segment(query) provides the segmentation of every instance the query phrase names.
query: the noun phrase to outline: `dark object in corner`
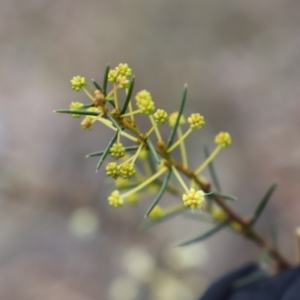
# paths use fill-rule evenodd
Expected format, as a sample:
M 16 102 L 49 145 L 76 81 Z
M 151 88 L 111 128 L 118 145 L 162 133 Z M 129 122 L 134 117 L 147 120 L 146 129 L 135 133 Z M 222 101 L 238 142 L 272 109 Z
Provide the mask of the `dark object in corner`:
M 266 277 L 261 269 L 257 265 L 253 264 L 244 267 L 236 271 L 229 274 L 215 282 L 205 293 L 199 300 L 277 300 L 300 300 L 300 267 L 295 267 L 281 273 L 277 276 L 270 278 Z

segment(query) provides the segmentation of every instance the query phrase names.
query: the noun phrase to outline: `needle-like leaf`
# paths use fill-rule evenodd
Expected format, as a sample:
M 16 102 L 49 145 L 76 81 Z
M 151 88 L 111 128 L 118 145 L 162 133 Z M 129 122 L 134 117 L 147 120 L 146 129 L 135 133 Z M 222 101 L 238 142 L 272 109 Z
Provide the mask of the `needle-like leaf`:
M 208 165 L 209 171 L 213 182 L 217 191 L 219 192 L 221 191 L 221 187 L 217 176 L 215 170 L 213 162 L 211 161 Z M 207 144 L 204 144 L 204 153 L 206 158 L 208 158 L 210 154 L 210 152 L 209 148 Z
M 217 196 L 221 197 L 227 200 L 236 201 L 237 201 L 237 197 L 235 197 L 235 196 L 223 193 L 216 192 L 212 192 L 212 193 L 208 195 L 208 197 L 212 197 Z
M 174 127 L 173 127 L 168 140 L 167 147 L 168 148 L 172 145 L 177 129 L 183 112 L 186 100 L 187 92 L 187 85 L 184 85 L 183 95 L 182 98 L 178 114 Z
M 121 111 L 121 115 L 125 113 L 127 109 L 129 103 L 131 99 L 131 96 L 133 91 L 135 80 L 134 76 L 130 81 L 128 92 L 125 100 L 124 105 Z
M 252 218 L 251 219 L 250 224 L 253 226 L 259 218 L 267 204 L 271 197 L 273 193 L 277 186 L 277 182 L 274 182 L 269 188 L 261 200 L 254 213 Z
M 116 140 L 118 135 L 118 131 L 117 133 L 116 131 L 113 137 L 110 141 L 106 148 L 107 149 L 105 149 L 103 154 L 98 162 L 96 169 L 96 173 L 98 171 L 105 159 L 109 152 L 109 150 L 113 144 Z
M 86 157 L 94 157 L 102 155 L 105 151 L 106 150 L 101 150 L 103 151 L 93 152 L 91 153 L 86 155 Z M 138 146 L 128 146 L 130 147 L 125 147 L 126 152 L 129 151 L 133 151 L 138 149 Z
M 167 187 L 170 177 L 172 173 L 172 169 L 170 168 L 167 174 L 162 183 L 161 188 L 155 199 L 148 209 L 145 215 L 146 218 L 151 212 L 154 208 L 159 202 L 163 195 Z
M 188 241 L 182 243 L 177 246 L 181 247 L 193 244 L 204 240 L 210 237 L 222 229 L 226 226 L 227 226 L 227 223 L 220 223 L 213 228 L 206 232 L 207 233 L 202 234 L 199 236 Z
M 96 89 L 100 90 L 103 94 L 103 91 L 100 85 L 93 79 L 92 80 L 92 81 L 94 85 L 96 88 Z
M 82 106 L 80 107 L 84 109 L 86 108 L 89 108 L 95 106 L 92 104 L 86 104 Z
M 53 111 L 57 113 L 75 114 L 82 115 L 93 116 L 97 116 L 101 113 L 88 111 L 80 110 L 74 110 L 64 109 L 61 109 Z
M 107 93 L 107 86 L 108 78 L 108 74 L 110 70 L 110 65 L 108 64 L 105 70 L 103 81 L 103 93 L 105 97 Z
M 147 139 L 147 143 L 152 154 L 158 165 L 159 164 L 160 164 L 161 161 L 159 156 L 151 140 L 149 139 Z
M 106 114 L 108 119 L 110 120 L 119 131 L 122 131 L 122 128 L 120 126 L 110 113 L 107 112 Z

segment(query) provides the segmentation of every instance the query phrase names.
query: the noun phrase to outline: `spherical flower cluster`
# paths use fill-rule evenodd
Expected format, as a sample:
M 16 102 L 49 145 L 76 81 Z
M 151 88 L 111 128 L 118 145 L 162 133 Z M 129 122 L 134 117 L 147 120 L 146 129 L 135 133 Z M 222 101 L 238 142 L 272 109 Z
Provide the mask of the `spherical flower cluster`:
M 166 111 L 161 109 L 157 109 L 157 110 L 153 115 L 154 121 L 159 124 L 163 124 L 168 121 L 169 117 L 167 112 Z
M 123 76 L 128 77 L 132 76 L 132 70 L 127 63 L 120 63 L 115 69 L 118 73 L 118 74 Z
M 150 115 L 154 112 L 155 108 L 155 103 L 153 102 L 151 94 L 148 91 L 144 90 L 143 90 L 138 93 L 137 94 L 135 100 L 136 98 L 136 103 L 139 109 L 143 114 Z
M 194 113 L 189 117 L 188 118 L 188 123 L 190 124 L 190 128 L 195 129 L 201 129 L 205 123 L 204 117 L 198 113 Z
M 118 76 L 117 79 L 117 83 L 118 83 L 120 88 L 122 89 L 126 89 L 129 85 L 129 80 L 124 76 Z
M 150 213 L 149 216 L 151 219 L 156 220 L 161 219 L 159 218 L 163 217 L 164 213 L 162 208 L 158 205 L 156 205 Z
M 221 146 L 222 147 L 227 147 L 231 145 L 232 141 L 230 134 L 227 132 L 220 132 L 215 138 L 215 143 Z
M 111 82 L 116 82 L 118 77 L 118 72 L 115 70 L 110 70 L 108 74 L 108 81 Z
M 93 118 L 91 116 L 87 116 L 82 120 L 81 125 L 81 127 L 85 130 L 92 130 Z
M 122 143 L 114 143 L 110 149 L 111 150 L 109 150 L 112 156 L 113 157 L 117 159 L 123 157 L 125 154 L 126 149 L 125 148 Z
M 184 194 L 183 194 L 182 198 L 184 205 L 189 207 L 193 209 L 196 208 L 201 208 L 203 205 L 205 201 L 205 197 L 204 199 L 205 193 L 201 190 L 196 190 L 192 188 L 189 191 Z
M 83 77 L 79 76 L 75 76 L 71 79 L 70 83 L 71 82 L 72 89 L 77 90 L 75 91 L 80 91 L 82 87 L 86 86 L 86 79 Z
M 115 69 L 118 73 L 118 74 L 123 76 L 128 77 L 132 76 L 132 70 L 127 63 L 120 63 Z
M 212 216 L 216 221 L 221 222 L 225 221 L 227 217 L 227 215 L 225 211 L 223 209 L 218 207 L 218 208 L 215 207 L 212 211 Z
M 108 198 L 108 201 L 109 205 L 113 206 L 114 207 L 118 207 L 122 206 L 124 202 L 120 195 L 119 191 L 117 190 L 115 190 L 115 192 L 114 190 Z
M 117 178 L 119 174 L 119 167 L 117 163 L 115 162 L 111 162 L 107 164 L 106 169 L 106 175 L 110 177 Z
M 120 63 L 114 70 L 110 70 L 108 74 L 108 81 L 113 82 L 118 82 L 121 86 L 121 88 L 126 88 L 128 85 L 128 81 L 129 82 L 126 77 L 128 77 L 132 76 L 132 71 L 129 67 L 127 63 L 123 64 L 124 63 Z M 125 83 L 125 80 L 127 80 L 127 86 L 125 87 L 124 87 Z
M 83 105 L 83 103 L 77 102 L 71 102 L 71 103 L 69 107 L 72 111 L 72 109 L 75 110 L 81 110 L 81 109 Z M 78 118 L 82 115 L 76 114 L 72 114 L 72 117 L 77 118 Z
M 131 179 L 129 178 L 133 177 L 136 172 L 133 164 L 129 163 L 124 163 L 120 166 L 119 167 L 119 175 L 124 179 Z
M 169 117 L 169 124 L 171 127 L 175 126 L 176 121 L 178 116 L 178 112 L 176 112 L 172 113 Z M 185 124 L 186 121 L 183 115 L 181 115 L 179 122 L 180 126 L 181 125 Z

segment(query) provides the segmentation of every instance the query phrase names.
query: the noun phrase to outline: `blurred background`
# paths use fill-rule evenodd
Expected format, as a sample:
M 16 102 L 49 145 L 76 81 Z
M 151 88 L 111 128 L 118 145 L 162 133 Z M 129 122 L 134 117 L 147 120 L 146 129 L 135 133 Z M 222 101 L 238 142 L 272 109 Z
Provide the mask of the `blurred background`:
M 212 145 L 215 134 L 222 130 L 231 132 L 234 142 L 232 147 L 222 152 L 215 162 L 224 191 L 236 195 L 240 200 L 233 207 L 243 215 L 249 215 L 273 180 L 278 179 L 280 184 L 258 227 L 265 237 L 270 238 L 270 223 L 274 221 L 279 224 L 279 239 L 281 251 L 291 260 L 295 258 L 293 231 L 299 225 L 300 205 L 298 196 L 300 191 L 300 101 L 300 2 L 295 0 L 258 0 L 244 1 L 204 0 L 200 1 L 158 0 L 149 1 L 125 0 L 102 1 L 56 0 L 2 0 L 0 4 L 0 76 L 1 84 L 0 139 L 0 299 L 5 300 L 33 299 L 56 300 L 122 300 L 182 300 L 197 299 L 210 282 L 226 272 L 247 262 L 258 260 L 259 252 L 256 246 L 230 232 L 225 231 L 203 243 L 183 249 L 173 247 L 179 242 L 199 234 L 207 228 L 198 223 L 180 217 L 144 232 L 139 230 L 146 207 L 117 209 L 109 208 L 106 198 L 112 188 L 101 172 L 94 174 L 97 159 L 85 159 L 85 154 L 103 149 L 112 134 L 99 126 L 91 132 L 82 131 L 79 120 L 67 115 L 52 114 L 53 109 L 67 108 L 71 101 L 87 102 L 84 94 L 71 91 L 69 80 L 77 74 L 101 81 L 104 69 L 108 61 L 114 67 L 121 62 L 129 63 L 137 77 L 135 90 L 148 89 L 162 108 L 173 112 L 180 101 L 183 84 L 188 83 L 189 89 L 186 113 L 199 112 L 206 117 L 207 126 L 188 140 L 191 163 L 197 165 L 202 158 L 202 142 L 207 141 Z

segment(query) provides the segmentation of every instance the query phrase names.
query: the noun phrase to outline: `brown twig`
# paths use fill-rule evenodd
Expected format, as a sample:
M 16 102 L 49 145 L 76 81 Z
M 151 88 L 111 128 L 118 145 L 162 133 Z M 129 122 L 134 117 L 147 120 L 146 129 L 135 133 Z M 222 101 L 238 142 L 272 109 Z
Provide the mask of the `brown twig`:
M 229 222 L 234 221 L 240 224 L 242 228 L 241 233 L 244 237 L 256 243 L 259 247 L 263 249 L 267 249 L 276 264 L 278 271 L 282 271 L 292 266 L 291 265 L 275 246 L 271 244 L 267 241 L 258 233 L 251 227 L 249 221 L 238 214 L 229 207 L 226 202 L 222 197 L 213 194 L 213 199 L 226 213 L 228 217 Z M 166 160 L 169 166 L 173 165 L 183 174 L 190 179 L 193 179 L 198 185 L 205 193 L 211 193 L 211 183 L 203 182 L 201 180 L 194 172 L 194 171 L 187 168 L 183 167 L 183 165 L 177 161 L 173 160 L 167 152 L 163 140 L 155 146 L 157 152 Z M 121 120 L 122 126 L 140 138 L 140 133 L 138 136 L 139 129 L 131 126 L 126 122 L 122 122 L 122 118 Z

